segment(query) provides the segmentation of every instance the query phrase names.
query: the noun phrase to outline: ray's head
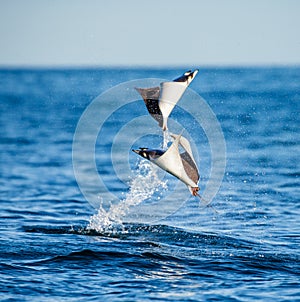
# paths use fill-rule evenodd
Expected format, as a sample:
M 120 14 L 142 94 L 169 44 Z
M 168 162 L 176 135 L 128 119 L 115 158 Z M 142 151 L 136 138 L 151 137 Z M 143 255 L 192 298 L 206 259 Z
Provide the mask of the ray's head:
M 145 148 L 141 148 L 137 149 L 132 149 L 132 151 L 136 153 L 142 157 L 150 161 L 155 159 L 159 157 L 163 154 L 164 154 L 164 151 L 160 150 L 157 150 Z
M 198 73 L 198 69 L 197 69 L 193 71 L 189 71 L 184 74 L 184 75 L 186 78 L 187 83 L 190 84 L 193 80 L 197 74 Z
M 188 70 L 190 71 L 185 72 L 183 75 L 173 81 L 177 82 L 185 82 L 187 86 L 188 85 L 193 81 L 193 80 L 197 74 L 199 70 L 197 69 L 193 70 L 195 71 Z
M 141 148 L 137 149 L 132 149 L 132 151 L 136 153 L 142 157 L 146 159 L 150 160 L 148 148 Z

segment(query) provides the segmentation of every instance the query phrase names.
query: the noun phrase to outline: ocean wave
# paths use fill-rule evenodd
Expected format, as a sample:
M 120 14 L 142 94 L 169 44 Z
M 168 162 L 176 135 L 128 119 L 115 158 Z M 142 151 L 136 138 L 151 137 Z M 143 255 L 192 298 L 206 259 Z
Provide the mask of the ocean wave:
M 171 262 L 183 265 L 202 268 L 213 270 L 234 270 L 246 273 L 263 272 L 269 271 L 274 273 L 274 270 L 296 274 L 300 266 L 300 259 L 297 254 L 281 252 L 279 246 L 275 246 L 269 243 L 262 243 L 253 241 L 249 241 L 225 235 L 194 232 L 164 225 L 150 225 L 128 224 L 121 232 L 107 233 L 100 233 L 81 226 L 65 226 L 55 227 L 29 226 L 23 227 L 25 232 L 60 235 L 69 234 L 94 237 L 96 242 L 102 239 L 109 238 L 116 240 L 122 245 L 122 251 L 111 244 L 111 250 L 107 250 L 106 241 L 102 242 L 101 247 L 105 246 L 105 250 L 91 249 L 86 249 L 75 251 L 65 255 L 56 255 L 51 258 L 32 263 L 30 265 L 39 265 L 51 262 L 61 262 L 76 261 L 80 267 L 82 261 L 109 261 L 118 263 L 126 266 L 129 262 L 138 265 L 143 265 L 143 260 L 147 259 L 156 262 Z

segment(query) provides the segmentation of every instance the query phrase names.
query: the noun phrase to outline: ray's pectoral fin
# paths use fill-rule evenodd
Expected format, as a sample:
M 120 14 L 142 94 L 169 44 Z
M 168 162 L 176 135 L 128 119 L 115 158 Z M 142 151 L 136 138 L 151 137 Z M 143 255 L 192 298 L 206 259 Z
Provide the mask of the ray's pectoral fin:
M 156 164 L 161 168 L 176 177 L 184 183 L 190 188 L 195 188 L 190 192 L 194 195 L 199 190 L 198 185 L 199 176 L 197 167 L 187 152 L 180 154 L 179 150 L 179 146 L 181 137 L 181 135 L 176 135 L 176 138 L 166 152 L 160 157 L 153 161 Z
M 137 92 L 141 95 L 143 99 L 147 109 L 150 115 L 158 122 L 160 127 L 163 127 L 163 118 L 162 113 L 159 106 L 159 101 L 160 87 L 152 87 L 150 88 L 135 88 Z
M 160 86 L 159 105 L 163 118 L 163 130 L 167 130 L 167 120 L 173 109 L 184 93 L 187 88 L 198 72 L 197 68 L 195 71 L 188 71 L 178 78 L 170 82 L 162 82 Z
M 159 101 L 159 107 L 162 114 L 163 120 L 163 130 L 167 130 L 167 121 L 169 116 L 186 89 L 187 86 L 180 84 L 182 83 L 176 82 L 163 82 L 162 84 L 161 82 Z
M 186 173 L 191 180 L 196 184 L 198 183 L 199 179 L 199 173 L 197 167 L 195 163 L 187 152 L 185 152 L 180 154 L 183 166 Z

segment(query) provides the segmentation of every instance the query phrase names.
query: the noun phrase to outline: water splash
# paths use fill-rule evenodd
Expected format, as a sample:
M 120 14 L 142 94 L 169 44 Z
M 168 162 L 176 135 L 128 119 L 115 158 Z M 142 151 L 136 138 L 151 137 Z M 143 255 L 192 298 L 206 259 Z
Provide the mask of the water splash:
M 172 143 L 172 138 L 170 134 L 171 134 L 168 129 L 164 131 L 163 132 L 163 140 L 162 149 L 165 150 L 168 148 L 168 145 L 171 141 Z
M 156 192 L 160 192 L 165 189 L 167 189 L 166 181 L 160 180 L 157 174 L 157 168 L 148 161 L 143 159 L 139 161 L 137 169 L 135 172 L 135 176 L 131 179 L 129 186 L 129 190 L 124 199 L 120 200 L 120 203 L 110 205 L 109 210 L 106 211 L 103 207 L 101 202 L 98 212 L 90 218 L 89 224 L 87 228 L 99 232 L 113 232 L 124 228 L 122 223 L 124 218 L 131 208 L 152 197 Z

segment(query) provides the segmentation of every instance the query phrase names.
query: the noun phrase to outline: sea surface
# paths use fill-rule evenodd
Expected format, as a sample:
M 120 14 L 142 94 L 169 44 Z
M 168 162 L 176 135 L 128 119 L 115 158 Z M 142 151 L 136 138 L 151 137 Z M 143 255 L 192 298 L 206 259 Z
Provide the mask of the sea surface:
M 189 87 L 209 105 L 221 128 L 226 146 L 226 167 L 221 187 L 209 206 L 201 206 L 201 200 L 192 196 L 184 186 L 179 194 L 172 194 L 173 178 L 154 168 L 131 151 L 131 147 L 156 147 L 162 135 L 154 120 L 148 115 L 142 99 L 136 93 L 136 102 L 126 104 L 125 93 L 123 106 L 104 119 L 110 105 L 100 96 L 127 82 L 147 78 L 172 80 L 185 72 L 185 68 L 125 69 L 0 69 L 0 301 L 300 301 L 300 67 L 220 68 L 200 67 L 198 75 Z M 104 122 L 95 144 L 95 164 L 104 184 L 101 188 L 85 174 L 87 185 L 99 197 L 99 204 L 87 199 L 77 182 L 73 168 L 72 145 L 78 122 L 87 108 L 96 99 L 100 100 L 95 122 Z M 209 145 L 202 129 L 178 107 L 170 116 L 175 124 L 183 125 L 194 142 L 192 146 L 199 162 L 201 195 L 210 176 L 211 159 Z M 127 220 L 129 211 L 146 205 L 147 213 L 141 211 Z M 118 202 L 109 200 L 103 188 L 116 197 Z M 191 112 L 201 112 L 203 106 L 192 106 Z M 143 131 L 139 137 L 135 137 L 137 129 Z M 123 100 L 122 92 L 117 98 Z

